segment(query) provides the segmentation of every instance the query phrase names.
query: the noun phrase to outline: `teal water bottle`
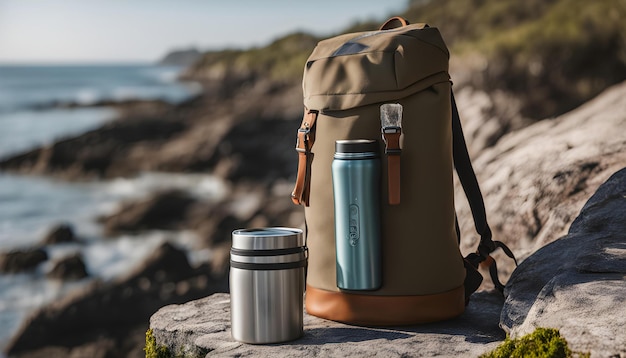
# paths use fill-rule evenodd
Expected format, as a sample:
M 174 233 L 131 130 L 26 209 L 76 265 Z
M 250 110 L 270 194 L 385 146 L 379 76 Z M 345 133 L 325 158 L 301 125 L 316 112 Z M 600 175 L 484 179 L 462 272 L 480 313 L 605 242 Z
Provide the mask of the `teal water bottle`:
M 332 165 L 332 174 L 335 217 L 335 231 L 337 278 L 337 287 L 346 290 L 375 290 L 380 288 L 382 279 L 381 266 L 380 211 L 380 167 L 379 146 L 377 140 L 340 140 L 335 142 L 335 153 Z

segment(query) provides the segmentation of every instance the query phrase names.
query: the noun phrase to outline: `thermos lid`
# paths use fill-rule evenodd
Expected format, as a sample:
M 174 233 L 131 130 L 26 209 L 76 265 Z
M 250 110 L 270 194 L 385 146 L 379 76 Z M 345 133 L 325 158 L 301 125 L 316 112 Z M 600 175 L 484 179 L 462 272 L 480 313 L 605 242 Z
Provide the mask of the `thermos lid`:
M 340 158 L 344 156 L 341 154 L 347 154 L 347 157 L 352 157 L 356 154 L 361 155 L 365 155 L 369 157 L 373 157 L 378 156 L 379 149 L 378 140 L 357 139 L 355 140 L 337 140 L 335 143 L 335 157 Z
M 240 229 L 232 231 L 232 248 L 246 250 L 267 250 L 303 247 L 304 245 L 303 231 L 295 228 L 273 227 L 264 228 Z

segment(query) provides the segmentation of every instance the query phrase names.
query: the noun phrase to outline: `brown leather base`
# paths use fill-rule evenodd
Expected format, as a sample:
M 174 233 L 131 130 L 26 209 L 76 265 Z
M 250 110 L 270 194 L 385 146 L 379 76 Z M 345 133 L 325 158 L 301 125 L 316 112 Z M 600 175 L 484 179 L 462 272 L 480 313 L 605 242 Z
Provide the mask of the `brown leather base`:
M 464 287 L 462 286 L 443 293 L 429 295 L 409 296 L 387 296 L 367 295 L 339 292 L 333 292 L 312 287 L 307 284 L 305 301 L 306 313 L 322 318 L 350 324 L 368 326 L 385 326 L 408 325 L 446 320 L 457 316 L 463 313 L 465 308 Z

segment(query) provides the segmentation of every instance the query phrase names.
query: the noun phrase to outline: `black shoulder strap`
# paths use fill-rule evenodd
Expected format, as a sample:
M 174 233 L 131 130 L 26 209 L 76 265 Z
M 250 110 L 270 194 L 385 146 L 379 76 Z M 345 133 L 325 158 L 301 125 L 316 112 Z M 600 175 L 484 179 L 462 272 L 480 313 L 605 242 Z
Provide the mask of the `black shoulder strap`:
M 505 286 L 499 281 L 497 274 L 497 267 L 495 261 L 489 255 L 498 248 L 502 248 L 506 255 L 514 260 L 517 266 L 517 261 L 509 248 L 501 242 L 492 240 L 492 233 L 487 222 L 485 207 L 481 191 L 473 169 L 462 130 L 460 118 L 453 93 L 451 93 L 452 121 L 453 145 L 453 155 L 454 165 L 461 184 L 468 200 L 473 217 L 476 230 L 480 236 L 480 242 L 476 253 L 469 254 L 465 259 L 465 265 L 468 273 L 466 277 L 466 299 L 477 289 L 483 277 L 477 277 L 477 269 L 480 263 L 484 261 L 488 261 L 491 277 L 496 288 L 502 292 Z M 457 224 L 457 234 L 459 234 L 458 223 Z

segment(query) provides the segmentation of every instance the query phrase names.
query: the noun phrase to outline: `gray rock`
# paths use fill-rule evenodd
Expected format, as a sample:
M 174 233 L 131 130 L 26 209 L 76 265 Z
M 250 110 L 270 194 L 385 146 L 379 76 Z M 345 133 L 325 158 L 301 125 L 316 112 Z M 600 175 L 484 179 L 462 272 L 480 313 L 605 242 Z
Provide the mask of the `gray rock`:
M 143 230 L 158 229 L 179 229 L 185 217 L 186 212 L 190 206 L 197 201 L 186 192 L 181 190 L 174 189 L 158 192 L 153 194 L 149 197 L 140 201 L 133 201 L 126 203 L 115 213 L 101 219 L 105 230 L 105 234 L 111 236 L 125 232 L 135 232 Z
M 455 98 L 463 124 L 463 129 L 469 153 L 473 157 L 478 155 L 485 149 L 494 146 L 501 137 L 510 132 L 519 130 L 536 122 L 521 117 L 520 112 L 522 104 L 519 98 L 505 92 L 499 91 L 488 93 L 473 87 L 467 86 L 455 89 Z
M 193 64 L 202 57 L 202 53 L 195 47 L 193 47 L 186 49 L 178 49 L 167 53 L 159 62 L 160 65 L 165 65 L 182 66 L 187 67 Z
M 493 232 L 494 239 L 503 241 L 511 248 L 519 260 L 523 260 L 542 247 L 567 234 L 567 230 L 585 203 L 604 181 L 626 164 L 626 81 L 609 89 L 593 100 L 573 111 L 554 119 L 548 119 L 503 136 L 495 146 L 485 149 L 474 158 L 473 162 L 485 201 L 487 216 Z M 478 243 L 472 218 L 462 190 L 458 184 L 455 189 L 455 200 L 462 235 L 461 248 L 464 254 L 475 251 Z M 502 255 L 496 257 L 503 281 L 514 269 L 513 261 Z M 476 126 L 476 123 L 467 123 L 466 127 Z M 463 108 L 459 108 L 463 120 L 464 116 Z M 475 118 L 467 117 L 470 122 Z
M 124 276 L 105 282 L 99 280 L 93 281 L 40 308 L 29 316 L 11 339 L 3 353 L 10 357 L 24 357 L 77 356 L 84 357 L 99 356 L 87 352 L 106 350 L 107 357 L 135 357 L 141 354 L 148 318 L 159 308 L 172 303 L 180 303 L 206 296 L 215 292 L 223 292 L 227 286 L 225 277 L 214 277 L 206 267 L 192 268 L 189 264 L 184 251 L 168 243 L 163 243 L 147 258 Z M 48 352 L 51 347 L 62 347 L 68 354 Z
M 231 337 L 230 328 L 230 296 L 226 294 L 217 294 L 180 305 L 171 305 L 162 308 L 151 317 L 150 324 L 158 344 L 165 345 L 175 354 L 185 353 L 200 356 L 218 356 L 231 357 L 248 356 L 271 357 L 306 357 L 313 356 L 336 357 L 412 357 L 441 355 L 446 356 L 477 356 L 495 348 L 500 341 L 504 339 L 504 332 L 498 328 L 497 322 L 503 299 L 498 293 L 484 291 L 475 295 L 463 315 L 455 319 L 444 322 L 416 326 L 376 328 L 357 327 L 318 318 L 304 313 L 304 336 L 297 340 L 280 344 L 262 345 L 251 345 L 238 342 Z
M 501 326 L 515 337 L 532 332 L 537 327 L 558 328 L 574 351 L 589 352 L 594 356 L 626 356 L 626 336 L 623 331 L 626 323 L 626 222 L 626 167 L 613 175 L 589 200 L 571 226 L 568 235 L 544 247 L 528 258 L 515 270 L 508 283 L 506 292 L 507 298 L 501 315 Z
M 40 264 L 48 259 L 48 254 L 44 249 L 40 248 L 31 248 L 33 249 L 16 250 L 0 253 L 0 273 L 16 273 L 26 271 L 33 270 Z
M 85 264 L 81 254 L 78 253 L 73 255 L 63 258 L 54 263 L 53 268 L 47 273 L 47 277 L 49 278 L 61 280 L 79 280 L 89 276 L 87 272 Z
M 260 117 L 252 121 L 246 121 L 235 124 L 232 128 L 222 139 L 212 159 L 217 165 L 225 168 L 215 173 L 235 183 L 244 180 L 271 183 L 282 178 L 291 178 L 295 176 L 294 167 L 297 163 L 297 156 L 294 152 L 292 138 L 295 138 L 294 124 L 297 128 L 298 117 L 287 120 Z
M 50 230 L 45 236 L 42 241 L 42 244 L 47 245 L 51 245 L 61 243 L 74 242 L 78 241 L 73 229 L 71 225 L 63 223 L 64 224 L 59 224 L 52 228 Z

